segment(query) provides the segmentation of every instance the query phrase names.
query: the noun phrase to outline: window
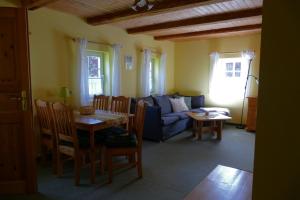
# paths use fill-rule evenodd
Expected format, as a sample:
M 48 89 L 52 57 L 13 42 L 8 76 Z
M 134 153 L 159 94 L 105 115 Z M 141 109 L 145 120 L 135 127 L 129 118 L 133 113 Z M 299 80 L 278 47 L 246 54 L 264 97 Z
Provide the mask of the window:
M 103 53 L 95 51 L 87 51 L 88 72 L 88 78 L 89 96 L 90 96 L 102 94 L 104 93 L 104 57 Z
M 233 58 L 219 58 L 214 68 L 212 77 L 211 78 L 210 96 L 212 100 L 216 103 L 221 104 L 232 103 L 242 99 L 243 98 L 244 90 L 248 66 L 244 64 L 246 63 L 242 57 L 237 57 Z

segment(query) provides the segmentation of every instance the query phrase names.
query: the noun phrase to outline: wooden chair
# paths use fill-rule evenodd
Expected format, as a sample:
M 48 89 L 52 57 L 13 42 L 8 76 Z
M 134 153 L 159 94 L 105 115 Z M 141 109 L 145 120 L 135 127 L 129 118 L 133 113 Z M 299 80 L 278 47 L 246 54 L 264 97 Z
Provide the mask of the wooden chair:
M 105 144 L 106 163 L 108 168 L 109 178 L 108 182 L 111 183 L 112 181 L 113 169 L 124 166 L 124 164 L 113 164 L 113 156 L 126 156 L 131 159 L 129 159 L 129 163 L 125 163 L 125 166 L 137 166 L 138 177 L 141 178 L 142 176 L 142 140 L 144 124 L 145 113 L 146 109 L 146 104 L 141 99 L 137 104 L 133 129 L 133 132 L 128 135 L 114 135 L 107 138 Z
M 61 176 L 63 172 L 63 166 L 62 155 L 67 156 L 73 158 L 75 162 L 75 185 L 79 185 L 80 181 L 80 171 L 83 160 L 86 154 L 89 154 L 91 159 L 91 154 L 89 141 L 89 137 L 79 137 L 76 130 L 75 126 L 73 113 L 72 109 L 65 105 L 61 103 L 54 103 L 50 105 L 54 126 L 54 131 L 56 135 L 57 145 L 57 162 L 58 176 Z
M 130 99 L 131 98 L 122 96 L 114 97 L 113 95 L 111 102 L 111 110 L 112 112 L 127 113 L 128 115 L 129 111 L 130 103 Z
M 95 109 L 102 110 L 108 110 L 109 108 L 109 96 L 101 95 L 94 95 L 93 102 L 93 106 Z
M 131 127 L 130 126 L 131 122 L 130 124 L 131 118 L 129 116 L 129 111 L 131 100 L 129 97 L 120 96 L 116 97 L 113 96 L 111 102 L 111 110 L 112 112 L 116 112 L 128 114 L 128 119 L 125 125 L 126 125 L 126 130 L 130 130 Z
M 48 152 L 51 152 L 52 156 L 52 160 L 53 172 L 55 173 L 57 172 L 56 167 L 56 140 L 53 127 L 53 123 L 52 123 L 50 110 L 49 103 L 45 101 L 39 99 L 35 99 L 34 102 L 36 108 L 37 118 L 39 125 L 41 144 L 42 155 L 42 159 L 45 160 Z

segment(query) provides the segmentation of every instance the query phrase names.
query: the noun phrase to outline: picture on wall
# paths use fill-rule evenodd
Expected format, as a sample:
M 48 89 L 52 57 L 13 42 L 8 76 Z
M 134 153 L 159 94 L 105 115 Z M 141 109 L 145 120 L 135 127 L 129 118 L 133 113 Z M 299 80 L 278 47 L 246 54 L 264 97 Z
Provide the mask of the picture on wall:
M 125 66 L 126 70 L 132 70 L 133 66 L 133 57 L 130 55 L 126 55 L 125 58 Z

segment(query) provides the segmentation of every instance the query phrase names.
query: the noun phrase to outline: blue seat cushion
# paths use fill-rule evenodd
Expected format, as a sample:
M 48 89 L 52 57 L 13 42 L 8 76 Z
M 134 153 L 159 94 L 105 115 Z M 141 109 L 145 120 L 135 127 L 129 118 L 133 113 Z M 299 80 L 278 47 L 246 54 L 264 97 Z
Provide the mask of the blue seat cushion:
M 79 146 L 79 148 L 84 149 L 89 148 L 90 146 L 90 141 L 88 136 L 89 132 L 88 131 L 78 130 L 77 133 L 78 140 Z M 60 141 L 60 145 L 64 145 L 66 146 L 73 147 L 73 142 L 64 141 Z
M 180 121 L 182 119 L 187 119 L 189 117 L 186 113 L 188 112 L 186 111 L 182 111 L 184 112 L 175 112 L 166 114 L 162 117 L 179 117 Z
M 174 123 L 180 119 L 178 116 L 163 116 L 162 119 L 162 123 L 164 126 L 169 125 L 173 123 Z
M 137 140 L 135 134 L 132 134 L 128 135 L 120 135 L 108 136 L 105 141 L 105 146 L 108 148 L 117 148 L 132 147 L 136 147 L 137 145 Z
M 127 130 L 123 128 L 114 126 L 115 127 L 112 127 L 101 130 L 95 132 L 95 143 L 98 144 L 104 144 L 107 137 L 111 136 L 115 136 L 122 135 L 127 133 Z
M 163 115 L 169 113 L 173 112 L 172 111 L 172 107 L 169 99 L 169 96 L 165 95 L 161 96 L 156 96 L 155 98 L 157 103 L 161 108 L 161 114 Z

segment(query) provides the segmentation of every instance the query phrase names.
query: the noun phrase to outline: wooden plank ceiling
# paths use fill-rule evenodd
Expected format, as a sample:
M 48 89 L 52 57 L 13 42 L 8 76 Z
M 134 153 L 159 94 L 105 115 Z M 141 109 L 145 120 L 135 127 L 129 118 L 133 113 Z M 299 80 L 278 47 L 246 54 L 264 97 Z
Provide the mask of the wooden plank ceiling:
M 57 10 L 73 14 L 86 19 L 87 23 L 94 25 L 110 24 L 127 30 L 128 34 L 147 34 L 153 36 L 158 40 L 181 40 L 199 38 L 221 37 L 231 35 L 238 35 L 248 33 L 259 32 L 261 28 L 262 18 L 262 10 L 263 0 L 152 0 L 148 0 L 155 5 L 150 11 L 135 12 L 131 8 L 135 0 L 24 0 L 25 5 L 27 1 L 27 7 L 33 9 L 44 6 Z

